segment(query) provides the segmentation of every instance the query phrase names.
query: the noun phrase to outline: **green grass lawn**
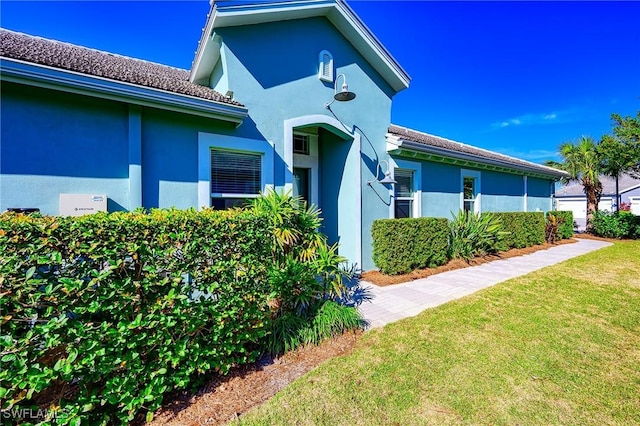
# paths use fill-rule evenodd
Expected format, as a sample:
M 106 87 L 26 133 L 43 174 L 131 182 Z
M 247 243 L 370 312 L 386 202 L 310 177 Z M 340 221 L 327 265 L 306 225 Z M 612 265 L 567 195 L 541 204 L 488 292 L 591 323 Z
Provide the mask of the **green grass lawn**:
M 241 424 L 407 425 L 479 424 L 486 425 L 625 425 L 640 424 L 640 242 L 619 242 L 613 246 L 499 285 L 366 334 L 351 355 L 333 359 L 289 386 L 269 401 L 241 418 Z

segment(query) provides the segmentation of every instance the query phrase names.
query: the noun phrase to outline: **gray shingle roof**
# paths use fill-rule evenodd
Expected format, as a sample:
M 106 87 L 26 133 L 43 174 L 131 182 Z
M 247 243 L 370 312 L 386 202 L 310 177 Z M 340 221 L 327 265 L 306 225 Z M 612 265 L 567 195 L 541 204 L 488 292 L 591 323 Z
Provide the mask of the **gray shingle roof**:
M 565 186 L 560 187 L 555 193 L 556 196 L 585 196 L 583 186 L 579 183 L 572 183 Z M 627 175 L 623 175 L 619 177 L 619 191 L 621 194 L 639 186 L 640 186 L 640 180 Z M 603 187 L 602 195 L 615 195 L 615 178 L 607 176 L 599 176 Z
M 433 147 L 448 151 L 455 153 L 476 157 L 478 162 L 487 161 L 499 162 L 516 168 L 529 170 L 544 174 L 561 177 L 567 174 L 557 169 L 534 163 L 513 157 L 494 152 L 433 135 L 417 131 L 393 124 L 388 129 L 389 133 L 404 140 L 424 145 L 426 147 Z
M 232 105 L 243 106 L 238 102 L 233 100 L 210 88 L 189 82 L 189 71 L 151 62 L 101 51 L 66 43 L 33 36 L 4 29 L 0 29 L 0 56 L 23 61 L 133 84 Z

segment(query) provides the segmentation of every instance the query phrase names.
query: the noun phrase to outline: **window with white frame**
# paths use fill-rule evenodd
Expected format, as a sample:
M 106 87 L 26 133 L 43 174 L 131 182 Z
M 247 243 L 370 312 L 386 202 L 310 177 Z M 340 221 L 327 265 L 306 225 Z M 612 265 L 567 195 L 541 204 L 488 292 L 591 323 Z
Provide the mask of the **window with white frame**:
M 334 80 L 334 66 L 333 57 L 331 53 L 326 50 L 322 50 L 319 55 L 319 72 L 318 76 L 320 80 L 332 83 Z
M 409 218 L 414 216 L 414 171 L 412 170 L 395 168 L 394 173 L 394 178 L 397 182 L 394 186 L 395 195 L 394 198 L 394 218 Z
M 261 190 L 262 176 L 262 158 L 261 154 L 245 152 L 239 152 L 211 149 L 211 207 L 218 209 L 227 209 L 245 203 L 247 199 L 258 196 Z
M 481 171 L 461 169 L 461 209 L 468 212 L 479 213 L 481 212 L 481 207 L 480 203 L 481 197 Z

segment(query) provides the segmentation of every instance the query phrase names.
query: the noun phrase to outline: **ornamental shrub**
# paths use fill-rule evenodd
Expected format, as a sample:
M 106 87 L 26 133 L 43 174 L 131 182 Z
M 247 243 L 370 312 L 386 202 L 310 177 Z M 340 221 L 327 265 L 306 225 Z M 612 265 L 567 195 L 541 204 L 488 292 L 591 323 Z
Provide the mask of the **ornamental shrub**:
M 574 220 L 572 211 L 554 211 L 552 212 L 547 212 L 547 219 L 551 214 L 557 218 L 558 222 L 558 228 L 557 239 L 565 239 L 573 237 L 574 231 Z
M 447 219 L 441 218 L 424 218 L 387 219 L 375 220 L 372 226 L 373 248 L 373 259 L 375 264 L 383 273 L 395 275 L 409 272 L 413 269 L 438 266 L 444 264 L 448 260 L 447 255 L 449 229 Z
M 457 258 L 461 258 L 468 261 L 475 256 L 482 256 L 500 251 L 501 243 L 506 234 L 503 230 L 502 224 L 499 216 L 488 214 L 483 214 L 464 211 L 460 210 L 457 215 L 454 215 L 449 225 L 450 229 L 449 242 L 449 258 L 453 259 Z
M 3 410 L 48 409 L 55 413 L 57 424 L 125 424 L 146 413 L 149 419 L 167 393 L 199 385 L 212 372 L 226 373 L 233 365 L 253 362 L 264 350 L 275 320 L 301 307 L 300 292 L 310 296 L 308 322 L 322 301 L 341 291 L 337 278 L 342 274 L 322 260 L 327 240 L 317 232 L 318 216 L 289 197 L 278 211 L 253 207 L 225 211 L 159 210 L 98 214 L 76 218 L 27 216 L 8 213 L 0 215 L 0 307 L 2 326 L 0 333 L 0 398 Z M 284 277 L 274 278 L 288 259 L 311 270 L 300 283 Z M 30 421 L 44 423 L 45 418 Z
M 0 277 L 3 293 L 0 303 L 5 322 L 1 331 L 2 364 L 0 391 L 4 409 L 35 408 L 45 403 L 60 407 L 58 423 L 127 423 L 144 407 L 151 412 L 159 407 L 164 393 L 199 383 L 208 371 L 226 372 L 233 364 L 251 362 L 260 354 L 259 343 L 266 333 L 265 323 L 268 319 L 265 289 L 267 267 L 262 260 L 271 254 L 268 218 L 241 211 L 156 211 L 149 213 L 103 213 L 77 218 L 33 217 L 5 214 L 0 217 Z M 46 396 L 57 391 L 61 394 L 47 402 Z
M 366 325 L 356 308 L 352 306 L 346 306 L 330 300 L 325 300 L 314 304 L 312 309 L 301 314 L 289 312 L 277 317 L 273 322 L 271 330 L 272 338 L 268 339 L 268 349 L 273 355 L 289 351 L 303 345 L 320 343 L 324 339 L 342 334 L 344 331 L 362 328 Z
M 596 211 L 594 213 L 591 230 L 594 235 L 609 238 L 632 238 L 636 239 L 640 238 L 640 216 L 636 216 L 629 212 L 625 211 L 616 212 Z
M 522 248 L 545 243 L 545 214 L 542 212 L 493 212 L 486 214 L 500 218 L 505 233 L 501 246 L 501 250 L 507 250 L 513 248 Z

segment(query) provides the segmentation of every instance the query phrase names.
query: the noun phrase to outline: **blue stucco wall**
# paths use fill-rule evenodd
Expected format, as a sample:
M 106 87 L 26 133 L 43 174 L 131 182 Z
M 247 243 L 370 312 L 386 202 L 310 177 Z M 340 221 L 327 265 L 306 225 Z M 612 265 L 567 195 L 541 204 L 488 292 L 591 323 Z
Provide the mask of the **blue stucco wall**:
M 460 167 L 432 162 L 422 162 L 422 216 L 427 217 L 436 217 L 449 218 L 460 209 Z
M 59 193 L 106 194 L 109 198 L 109 209 L 114 210 L 126 208 L 128 204 L 128 110 L 125 104 L 4 82 L 2 82 L 2 94 L 0 174 L 0 211 L 13 207 L 38 207 L 43 214 L 59 214 Z
M 183 208 L 198 207 L 198 132 L 222 134 L 239 134 L 234 125 L 219 121 L 146 107 L 132 107 L 125 103 L 3 82 L 2 91 L 0 178 L 0 210 L 15 207 L 38 207 L 43 214 L 59 215 L 59 193 L 107 194 L 109 211 L 126 210 L 138 207 L 132 204 L 131 192 L 135 191 L 135 183 L 128 181 L 131 168 L 141 169 L 142 193 L 142 207 Z
M 482 211 L 511 212 L 523 211 L 524 207 L 524 184 L 523 177 L 519 175 L 489 171 L 481 171 L 482 183 Z
M 455 165 L 425 161 L 421 161 L 422 173 L 422 216 L 451 218 L 460 208 L 461 193 L 461 173 L 463 168 Z M 481 211 L 513 212 L 524 211 L 524 181 L 522 175 L 496 172 L 465 167 L 464 170 L 478 171 L 480 175 Z M 550 211 L 550 195 L 553 181 L 539 178 L 527 177 L 527 211 Z
M 334 85 L 318 80 L 318 53 L 323 50 L 329 50 L 333 54 L 336 76 L 342 73 L 346 74 L 349 89 L 357 94 L 356 100 L 344 103 L 336 102 L 331 106 L 336 118 L 343 123 L 345 132 L 358 132 L 361 137 L 361 163 L 355 180 L 340 187 L 339 194 L 330 195 L 345 200 L 352 199 L 358 206 L 361 192 L 361 222 L 353 225 L 361 228 L 362 269 L 374 268 L 371 258 L 371 225 L 374 219 L 389 216 L 389 194 L 382 201 L 365 182 L 373 179 L 378 160 L 386 159 L 384 136 L 390 123 L 391 99 L 393 90 L 326 18 L 309 18 L 305 19 L 217 29 L 216 34 L 222 37 L 221 58 L 224 70 L 215 71 L 211 83 L 213 88 L 233 90 L 235 99 L 248 106 L 250 118 L 237 130 L 248 137 L 269 141 L 275 148 L 275 189 L 284 189 L 287 176 L 284 143 L 284 121 L 299 117 L 322 115 L 335 118 L 324 105 L 333 99 Z M 328 215 L 333 208 L 329 203 L 328 186 L 323 197 L 327 210 L 325 217 L 327 229 L 335 229 Z M 340 160 L 332 164 L 323 163 L 324 173 L 339 173 Z M 347 218 L 357 223 L 359 215 L 356 211 L 342 211 L 342 225 Z
M 538 178 L 530 178 L 528 180 L 528 211 L 547 211 L 552 210 L 552 205 L 551 196 L 553 188 L 554 187 L 551 181 Z
M 198 132 L 204 132 L 222 134 L 232 134 L 236 132 L 235 127 L 213 120 L 149 108 L 145 108 L 142 113 L 142 161 L 143 205 L 148 208 L 158 207 L 163 208 L 173 207 L 183 209 L 198 207 Z
M 343 183 L 344 173 L 344 168 L 349 148 L 350 142 L 342 140 L 336 136 L 325 130 L 321 129 L 320 133 L 319 156 L 320 164 L 319 170 L 320 190 L 319 197 L 320 195 L 319 205 L 323 212 L 323 217 L 322 232 L 326 234 L 330 244 L 341 242 L 341 236 L 339 230 L 338 217 L 339 207 L 339 194 Z

